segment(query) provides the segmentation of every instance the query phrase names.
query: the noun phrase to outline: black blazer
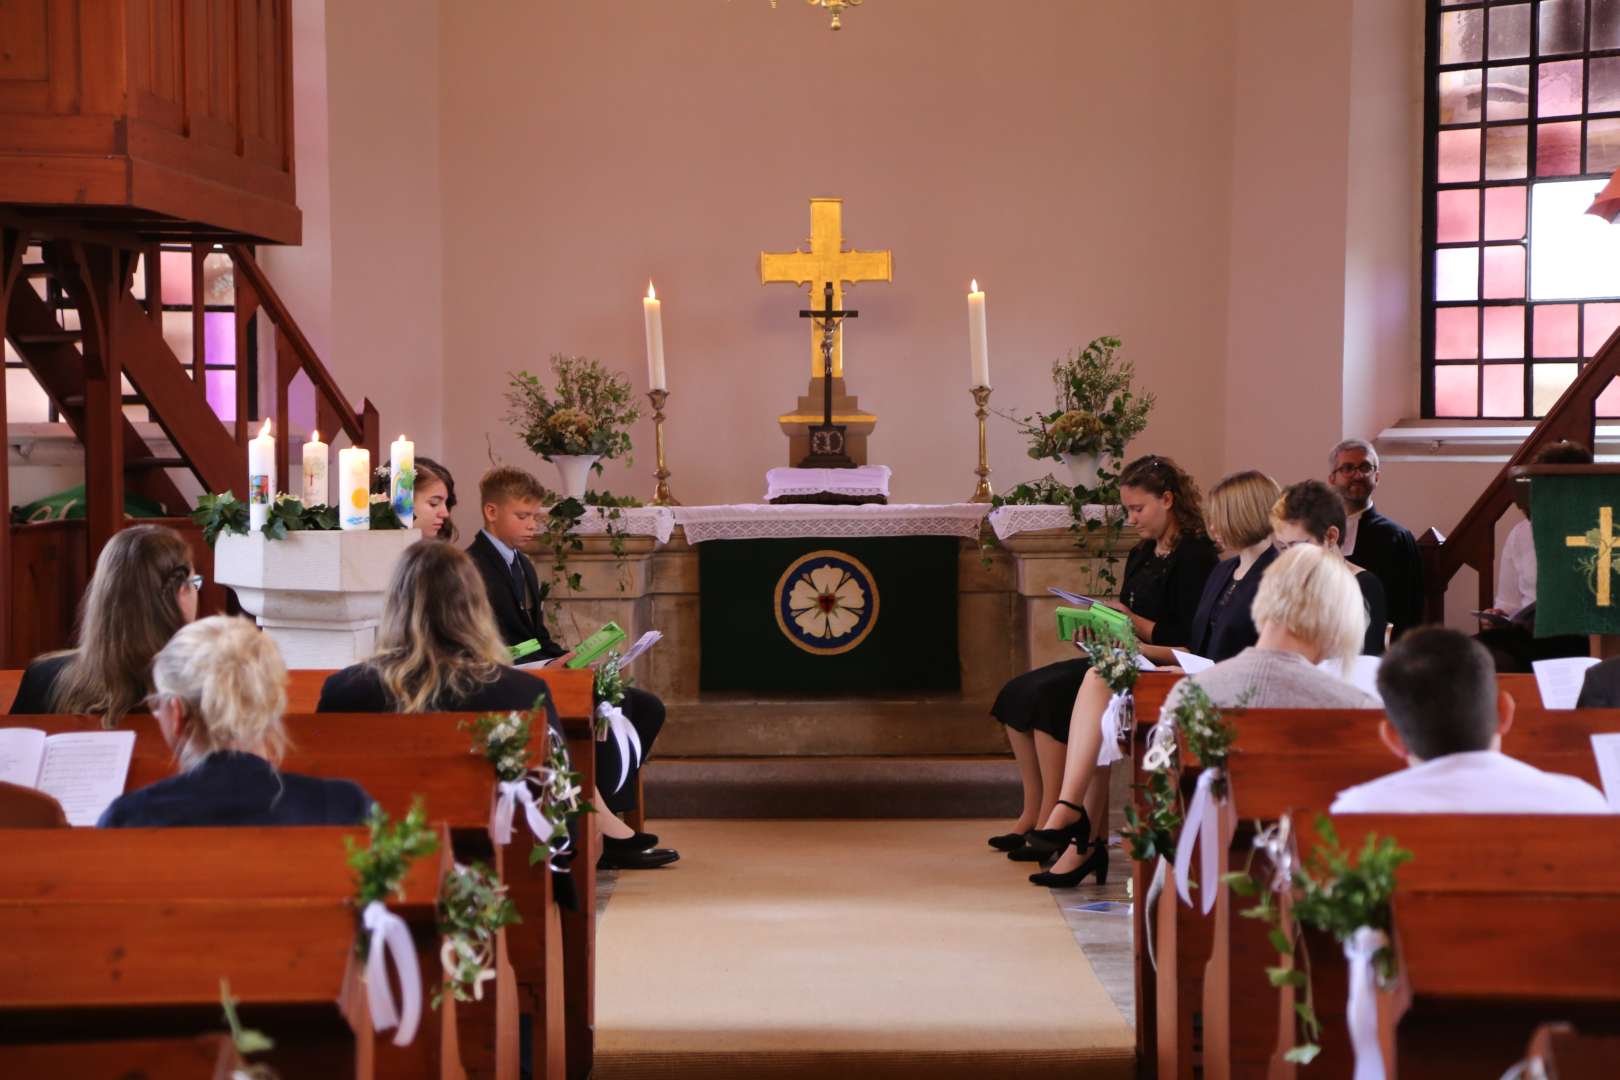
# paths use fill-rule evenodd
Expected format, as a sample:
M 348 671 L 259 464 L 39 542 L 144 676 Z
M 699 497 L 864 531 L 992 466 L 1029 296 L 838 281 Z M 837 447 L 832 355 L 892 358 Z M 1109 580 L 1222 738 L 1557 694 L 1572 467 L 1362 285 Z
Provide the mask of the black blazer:
M 1611 658 L 1595 665 L 1586 672 L 1577 702 L 1576 708 L 1611 708 L 1620 707 L 1620 658 Z
M 517 552 L 516 557 L 525 579 L 531 616 L 525 614 L 518 590 L 509 566 L 481 529 L 466 550 L 483 578 L 501 635 L 509 647 L 531 639 L 537 639 L 541 646 L 540 658 L 562 656 L 567 650 L 553 640 L 546 628 L 539 598 L 540 594 L 537 575 L 532 563 L 522 552 Z
M 1362 516 L 1358 527 L 1355 548 L 1344 552 L 1346 558 L 1376 575 L 1383 587 L 1389 620 L 1396 638 L 1421 622 L 1424 596 L 1422 564 L 1413 533 L 1370 507 Z
M 101 827 L 353 825 L 361 823 L 370 811 L 372 800 L 354 781 L 326 779 L 278 772 L 264 759 L 248 753 L 216 751 L 192 769 L 114 799 L 97 823 Z
M 1368 627 L 1362 651 L 1363 655 L 1380 656 L 1385 652 L 1385 633 L 1388 626 L 1387 603 L 1383 587 L 1377 575 L 1369 571 L 1364 570 L 1355 575 L 1368 615 Z
M 536 701 L 543 697 L 548 723 L 561 733 L 557 711 L 545 681 L 536 675 L 509 667 L 502 667 L 496 680 L 480 687 L 469 695 L 436 702 L 433 711 L 446 712 L 486 712 L 515 710 L 526 711 L 534 708 Z M 363 662 L 337 671 L 325 680 L 315 711 L 334 713 L 372 713 L 397 711 L 397 704 L 389 698 L 376 671 Z
M 38 658 L 28 664 L 20 681 L 16 695 L 10 709 L 12 715 L 30 715 L 49 714 L 55 711 L 52 701 L 55 683 L 73 655 L 69 653 L 56 656 Z
M 1185 647 L 1191 638 L 1195 615 L 1207 580 L 1219 560 L 1218 549 L 1207 535 L 1182 537 L 1170 554 L 1161 559 L 1155 555 L 1156 540 L 1142 540 L 1128 554 L 1121 587 L 1121 600 L 1130 611 L 1155 623 L 1151 644 Z
M 1258 632 L 1252 620 L 1251 607 L 1265 569 L 1279 556 L 1275 547 L 1268 547 L 1256 560 L 1242 580 L 1234 580 L 1240 559 L 1233 557 L 1218 563 L 1209 576 L 1192 622 L 1189 649 L 1195 654 L 1218 662 L 1232 657 L 1258 642 Z M 1223 594 L 1230 586 L 1233 591 L 1224 604 L 1217 609 Z

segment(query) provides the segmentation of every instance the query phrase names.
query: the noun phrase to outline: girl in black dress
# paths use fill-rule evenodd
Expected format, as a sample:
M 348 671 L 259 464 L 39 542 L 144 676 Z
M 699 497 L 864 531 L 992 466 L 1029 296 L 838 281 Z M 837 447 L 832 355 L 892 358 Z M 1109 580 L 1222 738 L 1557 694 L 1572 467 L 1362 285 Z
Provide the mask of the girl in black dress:
M 1169 660 L 1169 646 L 1183 646 L 1190 640 L 1191 626 L 1207 577 L 1219 558 L 1214 544 L 1206 534 L 1196 482 L 1167 457 L 1147 456 L 1129 463 L 1120 479 L 1121 500 L 1129 522 L 1144 539 L 1127 556 L 1118 608 L 1128 614 L 1144 651 Z M 1088 679 L 1089 663 L 1084 657 L 1052 664 L 1017 677 L 1004 686 L 990 711 L 1005 726 L 1023 781 L 1024 808 L 1014 832 L 990 839 L 992 845 L 1016 858 L 1041 857 L 1028 846 L 1025 836 L 1038 826 L 1051 823 L 1061 798 L 1071 800 L 1066 826 L 1082 815 L 1078 805 L 1085 785 L 1072 794 L 1061 793 L 1072 715 L 1081 686 L 1088 681 L 1102 687 L 1100 680 Z

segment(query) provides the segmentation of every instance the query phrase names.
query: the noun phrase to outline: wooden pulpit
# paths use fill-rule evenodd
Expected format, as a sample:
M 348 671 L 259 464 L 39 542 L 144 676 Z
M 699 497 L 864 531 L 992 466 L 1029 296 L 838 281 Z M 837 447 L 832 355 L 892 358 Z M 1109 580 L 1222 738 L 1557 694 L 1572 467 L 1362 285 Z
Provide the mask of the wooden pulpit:
M 1590 636 L 1594 657 L 1620 656 L 1620 534 L 1615 531 L 1620 512 L 1620 465 L 1593 464 L 1589 465 L 1539 465 L 1516 467 L 1509 472 L 1512 479 L 1529 485 L 1529 506 L 1535 545 L 1537 570 L 1536 637 L 1582 634 Z

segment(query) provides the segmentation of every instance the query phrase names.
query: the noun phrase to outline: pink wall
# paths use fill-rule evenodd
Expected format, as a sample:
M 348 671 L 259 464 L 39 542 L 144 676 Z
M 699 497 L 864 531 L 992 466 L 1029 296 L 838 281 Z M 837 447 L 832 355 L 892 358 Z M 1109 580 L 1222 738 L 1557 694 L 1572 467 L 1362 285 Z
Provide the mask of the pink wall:
M 871 457 L 894 467 L 897 499 L 938 502 L 966 497 L 975 478 L 964 295 L 973 276 L 988 290 L 995 407 L 1020 412 L 1049 407 L 1050 360 L 1099 334 L 1118 333 L 1162 405 L 1138 448 L 1195 461 L 1206 480 L 1217 473 L 1227 314 L 1231 19 L 1216 5 L 1130 5 L 1034 0 L 1013 4 L 881 0 L 849 15 L 840 35 L 799 3 L 612 3 L 445 4 L 442 15 L 445 380 L 445 457 L 468 486 L 486 464 L 486 437 L 498 456 L 548 472 L 500 421 L 505 371 L 541 368 L 555 350 L 596 355 L 646 385 L 640 298 L 651 276 L 663 298 L 671 397 L 667 430 L 676 496 L 689 503 L 758 499 L 766 468 L 787 463 L 775 417 L 805 391 L 809 360 L 799 292 L 757 283 L 757 252 L 791 249 L 807 234 L 809 195 L 843 195 L 847 238 L 857 247 L 894 249 L 895 283 L 856 287 L 849 298 L 863 313 L 847 337 L 850 386 L 879 418 Z M 1010 424 L 996 422 L 990 445 L 998 488 L 1040 474 Z M 650 495 L 650 429 L 641 425 L 635 469 L 613 466 L 605 482 L 614 490 Z

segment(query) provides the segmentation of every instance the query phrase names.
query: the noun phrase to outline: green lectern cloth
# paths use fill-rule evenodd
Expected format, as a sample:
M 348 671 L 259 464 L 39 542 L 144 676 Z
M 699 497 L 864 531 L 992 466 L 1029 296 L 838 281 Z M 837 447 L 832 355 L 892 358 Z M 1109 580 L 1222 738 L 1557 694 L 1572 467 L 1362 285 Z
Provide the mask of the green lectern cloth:
M 1532 479 L 1531 499 L 1537 571 L 1536 636 L 1620 633 L 1620 538 L 1614 531 L 1620 520 L 1620 476 L 1588 475 L 1584 476 L 1539 476 Z
M 961 687 L 957 640 L 957 567 L 961 542 L 955 538 L 924 536 L 881 538 L 718 540 L 699 543 L 701 647 L 700 688 L 709 690 L 864 692 L 956 691 Z

